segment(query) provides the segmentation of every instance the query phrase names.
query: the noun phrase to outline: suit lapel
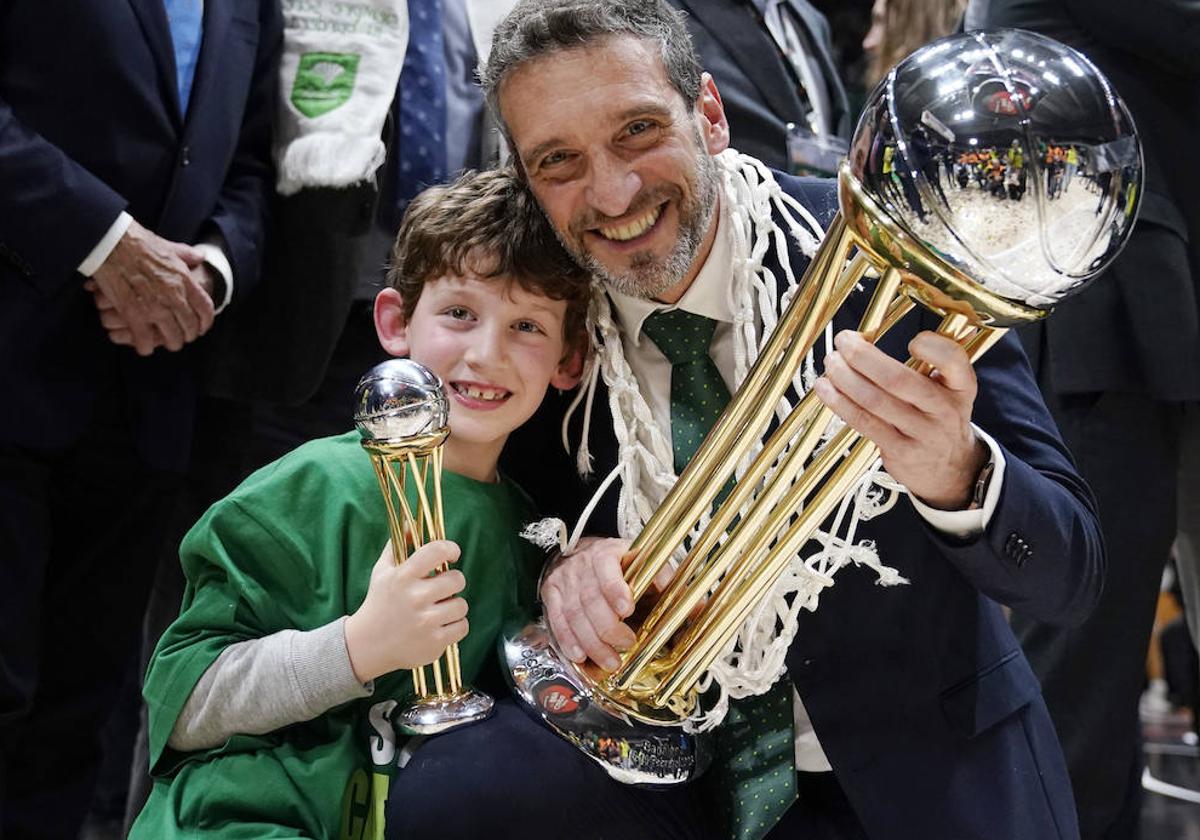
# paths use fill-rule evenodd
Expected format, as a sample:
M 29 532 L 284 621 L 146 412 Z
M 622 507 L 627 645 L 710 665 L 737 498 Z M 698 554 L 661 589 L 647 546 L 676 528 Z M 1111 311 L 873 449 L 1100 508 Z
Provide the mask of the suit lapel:
M 182 117 L 178 93 L 173 43 L 164 5 L 162 0 L 129 0 L 142 28 L 158 69 L 159 81 L 164 100 L 170 103 L 169 110 L 176 125 L 182 125 Z
M 802 106 L 796 91 L 792 85 L 780 81 L 792 79 L 791 71 L 784 67 L 785 72 L 780 73 L 782 59 L 774 42 L 764 27 L 757 25 L 748 26 L 746 18 L 756 14 L 747 0 L 725 0 L 716 3 L 681 0 L 680 5 L 709 31 L 712 37 L 723 46 L 745 75 L 757 88 L 772 111 L 780 115 L 801 113 Z
M 204 0 L 203 31 L 201 46 L 190 96 L 190 110 L 200 107 L 206 100 L 206 94 L 218 75 L 223 50 L 232 12 L 232 0 Z

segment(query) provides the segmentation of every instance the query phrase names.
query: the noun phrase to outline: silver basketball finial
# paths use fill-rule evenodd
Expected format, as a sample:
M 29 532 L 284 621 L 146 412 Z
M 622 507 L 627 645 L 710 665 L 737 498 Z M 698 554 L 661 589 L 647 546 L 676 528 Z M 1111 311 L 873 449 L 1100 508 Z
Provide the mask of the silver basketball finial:
M 946 263 L 994 295 L 1035 312 L 1048 312 L 1060 299 L 1079 290 L 1118 254 L 1132 228 L 1141 191 L 1142 157 L 1132 118 L 1105 77 L 1080 53 L 1046 37 L 1018 30 L 991 30 L 956 35 L 925 46 L 898 64 L 871 94 L 863 111 L 849 157 L 849 172 L 890 222 Z
M 364 440 L 381 443 L 398 443 L 411 438 L 440 433 L 448 425 L 449 405 L 443 384 L 439 377 L 422 365 L 408 359 L 392 359 L 376 365 L 360 379 L 355 392 L 355 426 Z

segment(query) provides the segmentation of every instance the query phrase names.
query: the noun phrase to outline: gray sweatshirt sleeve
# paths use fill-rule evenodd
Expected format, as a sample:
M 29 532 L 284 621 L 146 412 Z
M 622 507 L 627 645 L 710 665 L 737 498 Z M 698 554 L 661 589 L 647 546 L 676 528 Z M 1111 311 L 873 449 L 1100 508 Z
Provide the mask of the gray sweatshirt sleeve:
M 235 643 L 226 648 L 200 678 L 175 723 L 167 744 L 177 751 L 194 751 L 219 746 L 234 734 L 264 734 L 294 723 L 309 720 L 349 700 L 370 696 L 374 684 L 362 684 L 355 678 L 346 646 L 343 617 L 311 631 L 286 630 L 261 638 Z

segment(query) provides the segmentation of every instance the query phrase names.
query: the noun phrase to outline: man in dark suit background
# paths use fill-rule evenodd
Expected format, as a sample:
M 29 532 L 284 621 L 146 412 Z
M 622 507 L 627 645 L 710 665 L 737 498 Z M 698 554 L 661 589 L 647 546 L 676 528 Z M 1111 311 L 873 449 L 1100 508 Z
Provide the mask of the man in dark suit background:
M 1200 165 L 1193 146 L 1200 117 L 1200 6 L 1179 0 L 1142 4 L 1103 0 L 973 0 L 967 11 L 967 28 L 1006 26 L 1034 30 L 1082 50 L 1108 77 L 1133 114 L 1145 155 L 1145 183 L 1138 221 L 1125 251 L 1085 293 L 1062 303 L 1053 318 L 1021 331 L 1044 394 L 1082 473 L 1096 491 L 1110 561 L 1105 593 L 1093 616 L 1081 627 L 1066 631 L 1015 613 L 1012 622 L 1041 681 L 1068 759 L 1084 838 L 1135 838 L 1141 797 L 1141 757 L 1138 701 L 1145 678 L 1145 661 L 1163 565 L 1175 535 L 1176 472 L 1183 407 L 1200 399 L 1200 347 L 1196 287 L 1200 274 Z
M 793 135 L 790 142 L 799 153 L 816 157 L 818 145 L 831 144 L 830 154 L 823 162 L 835 161 L 844 154 L 853 126 L 846 93 L 833 61 L 829 26 L 825 16 L 806 0 L 671 0 L 671 5 L 687 13 L 687 27 L 702 65 L 712 74 L 721 91 L 734 147 L 777 169 L 796 172 L 789 159 L 789 125 Z
M 244 295 L 256 281 L 262 237 L 264 195 L 270 181 L 269 138 L 280 22 L 277 0 L 133 0 L 127 3 L 43 3 L 36 0 L 0 2 L 0 357 L 0 390 L 6 402 L 0 428 L 0 830 L 8 837 L 74 837 L 94 785 L 100 730 L 132 650 L 176 477 L 186 465 L 196 396 L 193 344 L 225 304 Z

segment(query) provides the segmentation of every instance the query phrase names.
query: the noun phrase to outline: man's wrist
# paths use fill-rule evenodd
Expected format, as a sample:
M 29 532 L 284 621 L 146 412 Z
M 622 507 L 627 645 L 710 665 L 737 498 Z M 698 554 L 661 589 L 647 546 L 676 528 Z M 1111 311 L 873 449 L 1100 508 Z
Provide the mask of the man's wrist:
M 983 508 L 994 473 L 996 465 L 994 460 L 989 459 L 980 470 L 973 487 L 972 497 L 966 509 L 971 510 L 979 510 Z
M 86 277 L 92 277 L 99 268 L 103 265 L 133 222 L 133 218 L 128 212 L 122 211 L 90 253 L 84 259 L 77 268 L 78 272 Z
M 232 267 L 224 250 L 218 242 L 209 241 L 195 244 L 195 248 L 201 252 L 207 272 L 213 279 L 213 290 L 211 296 L 214 308 L 214 314 L 219 314 L 231 301 L 233 281 Z

